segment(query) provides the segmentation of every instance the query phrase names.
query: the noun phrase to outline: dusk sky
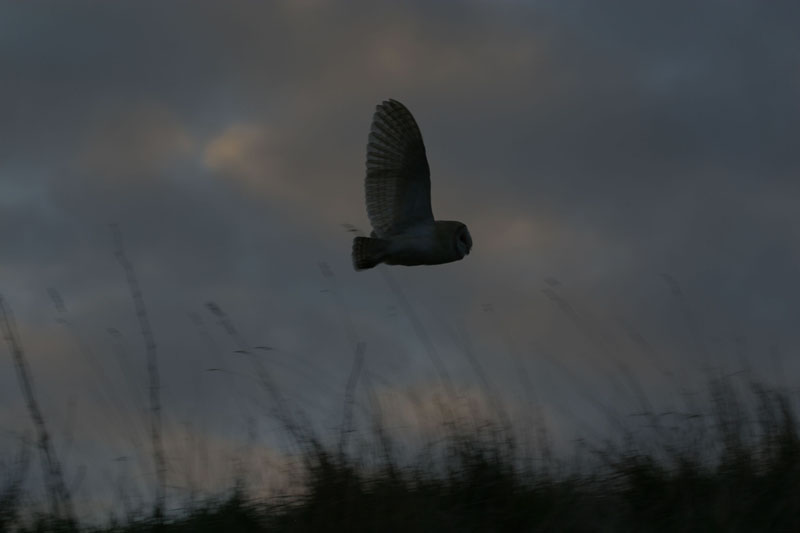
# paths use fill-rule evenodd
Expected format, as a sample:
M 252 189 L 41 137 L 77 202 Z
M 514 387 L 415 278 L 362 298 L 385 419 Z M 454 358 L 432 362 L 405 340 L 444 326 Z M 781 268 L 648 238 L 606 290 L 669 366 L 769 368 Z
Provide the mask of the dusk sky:
M 558 446 L 614 431 L 603 413 L 607 406 L 623 418 L 642 409 L 633 382 L 661 409 L 679 408 L 682 389 L 702 390 L 709 373 L 751 369 L 769 384 L 796 387 L 800 341 L 800 154 L 800 3 L 785 1 L 580 1 L 348 2 L 289 0 L 282 2 L 2 2 L 0 14 L 0 293 L 14 313 L 41 405 L 67 478 L 83 508 L 119 508 L 119 492 L 150 502 L 153 472 L 149 454 L 145 349 L 123 269 L 115 258 L 110 223 L 118 224 L 142 290 L 158 349 L 170 497 L 180 502 L 192 490 L 221 491 L 235 480 L 234 460 L 259 466 L 251 482 L 260 491 L 280 482 L 287 446 L 249 360 L 205 306 L 211 300 L 226 312 L 247 345 L 271 347 L 255 351 L 294 409 L 301 409 L 322 434 L 338 428 L 356 340 L 365 342 L 365 375 L 394 431 L 418 436 L 443 389 L 422 337 L 428 335 L 466 405 L 489 405 L 492 390 L 523 428 L 540 411 Z M 366 140 L 375 105 L 390 97 L 405 103 L 421 127 L 430 165 L 434 216 L 467 223 L 475 245 L 465 260 L 438 266 L 386 267 L 355 273 L 347 224 L 369 233 L 364 197 Z M 33 429 L 6 344 L 0 345 L 0 479 Z M 27 479 L 32 490 L 42 483 L 37 461 Z M 482 385 L 470 356 L 483 368 L 491 390 Z M 51 287 L 62 297 L 65 311 L 53 304 Z M 356 388 L 357 401 L 367 403 L 367 387 Z

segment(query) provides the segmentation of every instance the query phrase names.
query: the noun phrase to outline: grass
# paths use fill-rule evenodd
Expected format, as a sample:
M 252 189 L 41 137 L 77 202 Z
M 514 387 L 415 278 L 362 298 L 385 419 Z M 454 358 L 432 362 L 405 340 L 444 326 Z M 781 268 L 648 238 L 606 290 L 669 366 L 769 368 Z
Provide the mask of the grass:
M 221 497 L 210 498 L 167 513 L 164 508 L 166 467 L 161 444 L 159 384 L 155 344 L 133 269 L 118 244 L 118 254 L 125 269 L 145 342 L 149 375 L 152 449 L 156 467 L 155 498 L 149 511 L 129 512 L 126 519 L 111 518 L 103 526 L 80 524 L 73 516 L 70 501 L 38 404 L 20 340 L 4 307 L 4 334 L 17 364 L 19 377 L 38 436 L 37 445 L 48 485 L 49 511 L 41 512 L 24 491 L 31 456 L 35 451 L 25 442 L 16 457 L 0 459 L 0 533 L 66 532 L 119 533 L 162 532 L 409 532 L 519 532 L 800 531 L 800 431 L 792 391 L 768 388 L 747 371 L 729 375 L 709 375 L 705 401 L 688 400 L 686 412 L 657 412 L 631 375 L 624 373 L 645 411 L 633 417 L 606 412 L 618 434 L 605 440 L 578 440 L 574 456 L 553 448 L 541 415 L 531 403 L 534 439 L 516 430 L 529 421 L 510 419 L 465 340 L 465 354 L 489 402 L 491 415 L 478 415 L 479 409 L 455 409 L 461 399 L 427 334 L 401 290 L 386 271 L 385 278 L 412 325 L 438 374 L 446 398 L 437 405 L 442 422 L 414 458 L 408 459 L 407 443 L 388 429 L 365 367 L 365 344 L 358 339 L 343 301 L 337 300 L 355 356 L 344 394 L 344 415 L 338 429 L 325 436 L 316 432 L 301 412 L 289 404 L 269 372 L 220 306 L 210 301 L 206 307 L 242 354 L 252 362 L 258 381 L 273 409 L 270 413 L 299 451 L 299 491 L 257 498 L 242 480 Z M 572 305 L 551 289 L 547 294 L 587 340 L 596 341 Z M 366 390 L 367 406 L 356 405 L 354 390 L 360 385 Z M 367 427 L 356 427 L 355 407 L 366 413 Z M 332 287 L 336 280 L 327 265 L 319 265 Z M 58 311 L 67 312 L 55 290 Z M 694 323 L 685 304 L 687 323 Z
M 365 432 L 371 443 L 371 458 L 343 453 L 338 443 L 328 445 L 313 435 L 303 442 L 303 489 L 299 496 L 259 500 L 250 497 L 242 487 L 234 487 L 227 498 L 209 501 L 162 520 L 145 515 L 95 528 L 75 526 L 44 515 L 22 520 L 20 481 L 22 467 L 0 487 L 0 530 L 26 532 L 83 530 L 96 532 L 315 531 L 800 531 L 800 436 L 797 417 L 788 393 L 767 389 L 744 374 L 710 379 L 707 395 L 708 413 L 645 413 L 644 423 L 627 430 L 614 441 L 582 444 L 583 468 L 562 460 L 541 461 L 542 453 L 532 454 L 507 428 L 486 420 L 453 420 L 442 427 L 442 438 L 426 447 L 412 462 L 402 462 L 394 451 L 401 446 L 377 426 Z

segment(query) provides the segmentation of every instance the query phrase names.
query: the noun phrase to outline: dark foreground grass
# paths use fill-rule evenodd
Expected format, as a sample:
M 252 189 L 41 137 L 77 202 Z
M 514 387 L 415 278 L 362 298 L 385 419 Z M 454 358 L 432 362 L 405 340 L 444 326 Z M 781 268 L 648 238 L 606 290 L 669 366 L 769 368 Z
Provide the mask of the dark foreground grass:
M 171 516 L 158 523 L 150 517 L 131 518 L 126 522 L 91 528 L 56 521 L 46 516 L 22 520 L 19 473 L 0 485 L 0 531 L 188 532 L 267 531 L 281 532 L 326 531 L 435 532 L 464 531 L 800 531 L 800 438 L 790 396 L 742 379 L 738 390 L 730 377 L 710 382 L 709 413 L 646 413 L 643 425 L 624 431 L 619 440 L 581 445 L 583 466 L 540 457 L 559 455 L 552 450 L 539 450 L 535 457 L 506 429 L 493 424 L 447 423 L 442 439 L 409 464 L 401 465 L 385 432 L 373 431 L 377 462 L 342 453 L 339 448 L 310 437 L 304 444 L 304 489 L 299 496 L 260 501 L 249 498 L 243 489 L 234 489 L 229 496 Z

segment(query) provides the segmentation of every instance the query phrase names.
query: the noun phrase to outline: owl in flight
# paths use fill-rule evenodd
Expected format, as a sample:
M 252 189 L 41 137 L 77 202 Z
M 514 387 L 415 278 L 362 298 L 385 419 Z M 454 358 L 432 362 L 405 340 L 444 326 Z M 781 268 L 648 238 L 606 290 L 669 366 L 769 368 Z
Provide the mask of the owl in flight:
M 389 99 L 376 107 L 368 139 L 366 166 L 367 171 L 365 183 L 367 212 L 373 230 L 370 237 L 356 236 L 353 241 L 352 258 L 355 270 L 370 269 L 381 263 L 410 266 L 442 264 L 459 260 L 471 252 L 472 240 L 466 225 L 457 221 L 434 220 L 431 206 L 430 185 L 430 173 L 421 133 L 410 111 L 402 103 Z

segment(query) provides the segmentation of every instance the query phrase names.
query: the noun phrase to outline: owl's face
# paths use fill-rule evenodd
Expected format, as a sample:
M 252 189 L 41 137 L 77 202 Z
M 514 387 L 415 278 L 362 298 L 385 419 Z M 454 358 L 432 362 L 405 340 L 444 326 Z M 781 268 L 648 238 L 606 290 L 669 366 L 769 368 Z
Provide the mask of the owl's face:
M 466 225 L 460 223 L 460 227 L 457 230 L 454 237 L 454 245 L 459 260 L 470 253 L 472 246 L 472 239 Z

